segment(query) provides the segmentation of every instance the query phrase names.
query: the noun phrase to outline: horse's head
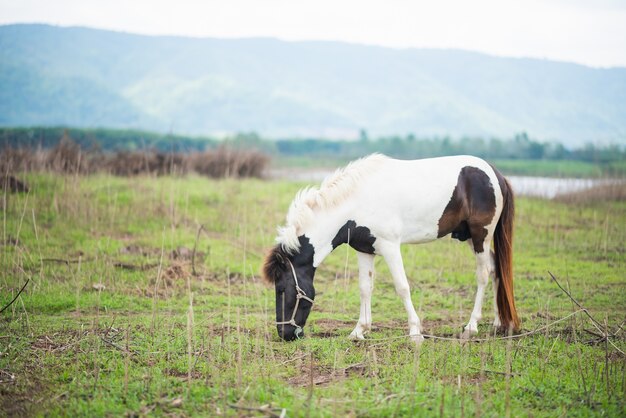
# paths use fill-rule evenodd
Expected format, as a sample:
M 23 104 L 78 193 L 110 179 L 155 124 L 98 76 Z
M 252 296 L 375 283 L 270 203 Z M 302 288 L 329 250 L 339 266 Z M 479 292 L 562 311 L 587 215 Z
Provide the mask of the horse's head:
M 279 336 L 285 340 L 289 341 L 305 336 L 302 330 L 310 313 L 315 295 L 315 289 L 313 285 L 315 270 L 313 266 L 313 248 L 305 236 L 299 237 L 300 247 L 297 251 L 291 254 L 284 250 L 281 245 L 275 246 L 266 257 L 262 272 L 266 281 L 274 284 L 276 295 L 276 323 Z

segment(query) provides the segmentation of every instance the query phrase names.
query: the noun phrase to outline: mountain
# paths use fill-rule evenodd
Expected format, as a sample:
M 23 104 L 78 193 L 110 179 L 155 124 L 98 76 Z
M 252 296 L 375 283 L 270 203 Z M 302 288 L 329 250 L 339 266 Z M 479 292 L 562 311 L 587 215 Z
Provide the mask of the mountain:
M 135 128 L 191 134 L 214 134 L 253 130 L 268 137 L 311 136 L 356 138 L 361 128 L 372 136 L 397 134 L 510 137 L 523 130 L 536 139 L 561 141 L 570 146 L 599 141 L 626 144 L 626 68 L 595 69 L 575 64 L 533 59 L 505 58 L 458 50 L 397 49 L 332 42 L 287 42 L 271 39 L 206 39 L 160 36 L 146 36 L 76 27 L 66 28 L 35 24 L 0 26 L 0 126 L 61 125 L 65 126 Z

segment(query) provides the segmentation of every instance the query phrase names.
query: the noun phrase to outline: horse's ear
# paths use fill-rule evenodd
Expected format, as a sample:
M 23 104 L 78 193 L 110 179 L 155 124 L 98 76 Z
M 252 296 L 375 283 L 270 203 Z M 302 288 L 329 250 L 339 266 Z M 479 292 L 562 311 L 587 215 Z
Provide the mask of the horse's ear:
M 287 255 L 279 244 L 277 245 L 269 251 L 265 258 L 261 273 L 263 278 L 267 283 L 271 284 L 275 283 L 286 269 L 286 263 Z

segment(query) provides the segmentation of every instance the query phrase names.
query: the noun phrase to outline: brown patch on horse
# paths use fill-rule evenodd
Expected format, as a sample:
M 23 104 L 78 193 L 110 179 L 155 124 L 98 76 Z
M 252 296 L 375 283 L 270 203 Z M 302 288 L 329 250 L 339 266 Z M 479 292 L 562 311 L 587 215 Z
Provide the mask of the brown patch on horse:
M 268 252 L 265 258 L 261 273 L 262 277 L 267 283 L 271 284 L 275 283 L 286 269 L 286 262 L 288 255 L 283 249 L 281 245 L 277 245 Z
M 476 167 L 466 166 L 461 169 L 457 182 L 450 200 L 438 222 L 438 239 L 451 233 L 453 238 L 463 241 L 471 238 L 475 253 L 480 253 L 484 251 L 483 243 L 489 231 L 485 228 L 492 222 L 495 213 L 496 205 L 494 189 L 489 177 L 484 171 Z

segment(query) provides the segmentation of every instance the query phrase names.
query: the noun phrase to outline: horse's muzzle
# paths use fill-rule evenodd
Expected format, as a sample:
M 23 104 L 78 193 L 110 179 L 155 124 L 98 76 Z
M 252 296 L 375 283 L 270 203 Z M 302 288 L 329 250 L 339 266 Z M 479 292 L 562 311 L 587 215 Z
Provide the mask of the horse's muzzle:
M 301 327 L 287 324 L 277 325 L 278 334 L 280 338 L 286 341 L 292 341 L 304 337 L 304 333 Z

